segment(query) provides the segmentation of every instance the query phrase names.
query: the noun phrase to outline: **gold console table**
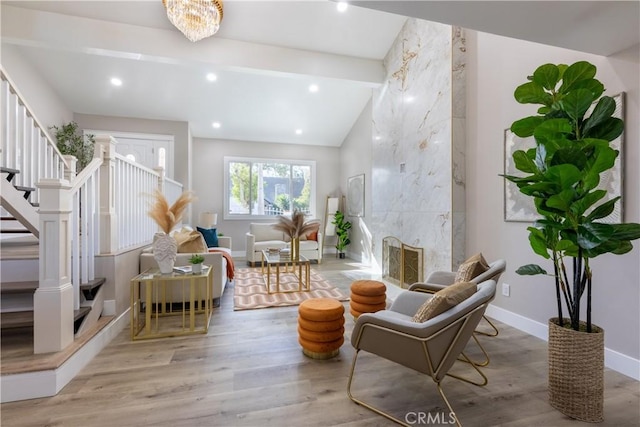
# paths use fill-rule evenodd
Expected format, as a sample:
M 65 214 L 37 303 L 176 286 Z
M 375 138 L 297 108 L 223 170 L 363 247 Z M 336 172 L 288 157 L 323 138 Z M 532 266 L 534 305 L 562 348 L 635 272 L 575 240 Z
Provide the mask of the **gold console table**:
M 131 279 L 131 340 L 137 340 L 195 334 L 207 334 L 212 311 L 212 267 L 204 266 L 200 274 L 174 272 L 169 274 L 161 274 L 157 268 L 150 269 Z

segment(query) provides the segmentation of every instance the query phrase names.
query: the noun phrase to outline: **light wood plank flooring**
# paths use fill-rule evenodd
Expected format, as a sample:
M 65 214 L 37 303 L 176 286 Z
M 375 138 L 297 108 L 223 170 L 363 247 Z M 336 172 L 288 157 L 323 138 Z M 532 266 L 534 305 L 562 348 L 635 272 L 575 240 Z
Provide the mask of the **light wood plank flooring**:
M 0 410 L 1 426 L 385 426 L 394 424 L 349 400 L 346 394 L 347 379 L 354 351 L 349 342 L 353 319 L 347 314 L 346 340 L 337 358 L 325 361 L 311 360 L 303 355 L 297 342 L 297 307 L 233 312 L 233 288 L 228 288 L 213 316 L 208 335 L 130 342 L 128 328 L 123 331 L 70 383 L 55 397 L 2 404 Z M 464 426 L 579 426 L 588 424 L 570 420 L 548 405 L 546 386 L 546 343 L 496 321 L 501 334 L 494 338 L 480 337 L 491 356 L 491 363 L 484 371 L 490 379 L 487 387 L 476 387 L 448 378 L 443 381 L 443 387 Z M 364 353 L 359 359 L 353 393 L 402 418 L 409 412 L 444 412 L 446 408 L 430 379 L 385 360 Z M 608 369 L 605 374 L 605 426 L 640 426 L 640 391 L 638 382 Z M 375 277 L 355 263 L 328 259 L 313 268 L 347 293 L 352 279 Z M 456 369 L 469 369 L 461 363 Z M 478 354 L 470 346 L 469 354 Z

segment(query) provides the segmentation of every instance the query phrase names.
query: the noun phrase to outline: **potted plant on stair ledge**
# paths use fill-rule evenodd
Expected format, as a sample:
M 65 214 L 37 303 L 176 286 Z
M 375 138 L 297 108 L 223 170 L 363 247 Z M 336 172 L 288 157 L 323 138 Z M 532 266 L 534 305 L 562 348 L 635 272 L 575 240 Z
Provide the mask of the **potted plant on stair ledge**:
M 612 116 L 616 103 L 611 97 L 603 96 L 604 86 L 595 77 L 596 67 L 587 62 L 578 62 L 570 66 L 546 64 L 535 70 L 529 81 L 515 89 L 515 98 L 519 103 L 541 104 L 537 115 L 524 118 L 513 123 L 510 129 L 520 137 L 534 137 L 537 146 L 527 151 L 517 151 L 512 155 L 516 168 L 527 175 L 504 177 L 518 186 L 520 192 L 533 198 L 536 209 L 541 218 L 528 228 L 530 245 L 535 253 L 552 262 L 553 270 L 548 273 L 540 266 L 531 264 L 520 267 L 516 273 L 524 275 L 544 274 L 554 277 L 558 317 L 549 320 L 549 397 L 551 405 L 570 417 L 589 422 L 603 421 L 604 331 L 592 323 L 591 314 L 592 278 L 591 259 L 607 253 L 618 255 L 629 252 L 632 248 L 631 241 L 640 238 L 640 224 L 609 224 L 601 220 L 611 214 L 619 197 L 607 199 L 607 191 L 598 188 L 600 175 L 613 167 L 619 152 L 610 147 L 610 142 L 620 136 L 624 127 L 623 121 Z M 586 322 L 580 319 L 582 299 L 586 291 Z M 563 317 L 563 304 L 569 317 Z

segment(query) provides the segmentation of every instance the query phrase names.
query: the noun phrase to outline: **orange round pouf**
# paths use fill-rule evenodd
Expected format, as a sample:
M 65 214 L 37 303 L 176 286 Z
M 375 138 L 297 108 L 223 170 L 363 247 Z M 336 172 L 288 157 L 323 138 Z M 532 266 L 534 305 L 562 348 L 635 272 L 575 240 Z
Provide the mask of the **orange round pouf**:
M 327 359 L 335 356 L 339 353 L 339 349 L 344 341 L 344 307 L 339 301 L 328 298 L 314 298 L 302 302 L 299 307 L 298 329 L 299 335 L 299 342 L 305 355 L 315 359 Z
M 386 309 L 386 287 L 384 283 L 374 280 L 357 280 L 352 283 L 350 288 L 351 292 L 350 311 L 352 315 L 356 318 L 363 313 L 371 313 Z

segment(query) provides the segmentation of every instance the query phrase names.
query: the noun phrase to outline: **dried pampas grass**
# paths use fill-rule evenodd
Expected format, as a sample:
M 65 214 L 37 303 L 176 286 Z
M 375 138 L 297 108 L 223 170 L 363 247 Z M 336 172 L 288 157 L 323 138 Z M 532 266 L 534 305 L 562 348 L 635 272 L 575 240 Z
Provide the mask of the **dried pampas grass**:
M 184 191 L 170 207 L 164 195 L 160 191 L 155 190 L 152 196 L 154 200 L 150 207 L 148 214 L 166 234 L 169 234 L 175 225 L 181 222 L 183 214 L 188 204 L 197 199 L 192 191 Z
M 283 216 L 279 216 L 278 223 L 274 224 L 272 228 L 283 232 L 291 238 L 296 238 L 318 230 L 320 225 L 320 220 L 313 220 L 306 222 L 304 220 L 304 213 L 295 209 L 290 218 Z

